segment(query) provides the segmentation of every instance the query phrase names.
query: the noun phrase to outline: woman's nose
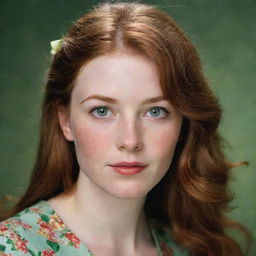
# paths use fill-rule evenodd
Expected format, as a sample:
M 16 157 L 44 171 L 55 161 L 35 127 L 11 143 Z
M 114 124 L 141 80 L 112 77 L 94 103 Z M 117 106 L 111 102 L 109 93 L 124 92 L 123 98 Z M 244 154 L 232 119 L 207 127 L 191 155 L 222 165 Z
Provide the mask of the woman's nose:
M 120 120 L 120 124 L 117 129 L 116 141 L 118 149 L 121 150 L 125 150 L 129 152 L 141 151 L 143 147 L 143 141 L 141 128 L 138 120 L 130 119 L 126 120 Z

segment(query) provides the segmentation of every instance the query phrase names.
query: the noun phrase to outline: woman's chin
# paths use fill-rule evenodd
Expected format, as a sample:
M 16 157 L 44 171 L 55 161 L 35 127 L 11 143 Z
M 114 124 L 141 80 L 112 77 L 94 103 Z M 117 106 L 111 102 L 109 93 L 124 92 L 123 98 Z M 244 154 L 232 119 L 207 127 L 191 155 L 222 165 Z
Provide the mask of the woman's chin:
M 150 189 L 145 187 L 141 185 L 136 185 L 138 186 L 114 186 L 107 190 L 105 188 L 105 192 L 106 192 L 117 198 L 124 199 L 131 199 L 142 198 L 146 196 Z

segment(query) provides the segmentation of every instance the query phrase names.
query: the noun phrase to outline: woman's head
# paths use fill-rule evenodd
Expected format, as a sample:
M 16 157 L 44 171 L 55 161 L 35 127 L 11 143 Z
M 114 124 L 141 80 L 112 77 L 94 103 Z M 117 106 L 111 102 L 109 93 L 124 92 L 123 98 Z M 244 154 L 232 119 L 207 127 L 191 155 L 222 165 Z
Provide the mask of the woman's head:
M 76 79 L 82 67 L 97 57 L 115 53 L 144 56 L 154 63 L 159 80 L 159 84 L 164 95 L 171 103 L 185 118 L 182 134 L 183 143 L 187 140 L 187 134 L 188 129 L 194 129 L 194 136 L 207 134 L 216 130 L 220 115 L 218 106 L 207 85 L 202 74 L 198 56 L 192 44 L 169 16 L 152 7 L 136 3 L 118 3 L 116 4 L 104 4 L 79 19 L 71 28 L 68 34 L 63 39 L 62 47 L 54 57 L 48 79 L 45 98 L 42 137 L 47 132 L 47 140 L 51 144 L 49 149 L 54 151 L 53 158 L 62 158 L 66 154 L 63 168 L 69 166 L 66 174 L 62 173 L 64 187 L 69 188 L 77 178 L 78 166 L 74 154 L 73 144 L 65 140 L 57 120 L 57 106 L 69 106 L 72 92 Z M 191 120 L 195 122 L 193 127 Z

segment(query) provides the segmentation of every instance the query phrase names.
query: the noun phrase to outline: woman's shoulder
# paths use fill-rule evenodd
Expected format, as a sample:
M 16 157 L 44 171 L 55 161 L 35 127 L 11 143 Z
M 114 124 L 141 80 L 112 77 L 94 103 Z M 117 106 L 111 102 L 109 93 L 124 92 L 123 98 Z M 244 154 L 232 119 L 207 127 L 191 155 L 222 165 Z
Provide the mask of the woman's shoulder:
M 72 249 L 79 249 L 80 241 L 74 236 L 46 201 L 41 201 L 36 204 L 26 209 L 14 216 L 1 222 L 0 223 L 0 256 L 18 256 L 22 255 L 43 256 L 61 255 L 61 251 L 71 249 L 70 253 L 73 253 Z
M 51 210 L 44 201 L 41 201 L 36 204 L 32 206 L 27 208 L 21 212 L 12 217 L 0 222 L 0 255 L 37 255 L 36 253 L 34 254 L 33 247 L 37 246 L 39 242 L 41 246 L 43 240 L 47 240 L 47 238 L 50 234 L 50 225 L 46 225 L 52 221 L 54 216 Z
M 182 247 L 174 241 L 171 228 L 166 227 L 160 223 L 160 222 L 155 219 L 151 219 L 150 221 L 151 225 L 153 228 L 153 236 L 155 236 L 158 241 L 159 247 L 161 248 L 162 254 L 164 256 L 185 256 L 189 255 L 188 250 Z

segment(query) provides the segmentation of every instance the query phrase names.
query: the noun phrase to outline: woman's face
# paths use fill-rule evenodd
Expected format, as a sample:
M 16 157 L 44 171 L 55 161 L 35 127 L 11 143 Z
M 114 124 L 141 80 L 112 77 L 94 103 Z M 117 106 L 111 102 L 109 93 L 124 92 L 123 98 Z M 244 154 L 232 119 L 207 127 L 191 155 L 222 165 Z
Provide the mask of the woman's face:
M 88 181 L 93 187 L 119 198 L 133 198 L 145 196 L 161 179 L 165 174 L 170 166 L 177 141 L 179 137 L 182 121 L 182 115 L 165 99 L 160 87 L 155 65 L 148 58 L 138 55 L 120 54 L 116 53 L 97 57 L 85 65 L 81 70 L 77 78 L 72 92 L 69 112 L 61 111 L 59 113 L 61 127 L 67 140 L 74 142 L 78 161 L 80 168 L 80 175 Z M 143 164 L 144 168 L 117 168 L 111 167 L 120 162 L 136 162 Z

